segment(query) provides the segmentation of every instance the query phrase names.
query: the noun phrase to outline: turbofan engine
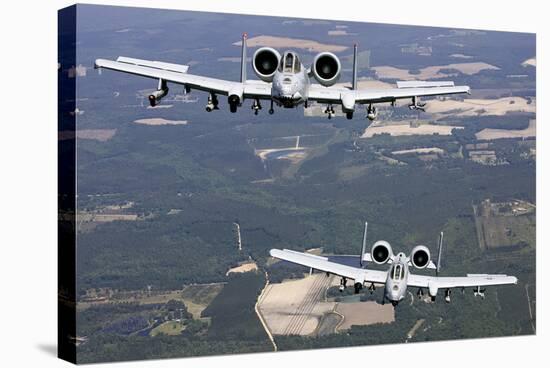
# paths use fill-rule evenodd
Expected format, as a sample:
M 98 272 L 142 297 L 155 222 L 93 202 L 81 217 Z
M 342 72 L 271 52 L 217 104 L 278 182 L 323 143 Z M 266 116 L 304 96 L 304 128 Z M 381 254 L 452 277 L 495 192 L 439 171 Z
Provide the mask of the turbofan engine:
M 341 68 L 341 64 L 337 56 L 332 53 L 328 52 L 323 52 L 315 56 L 311 69 L 311 73 L 312 73 L 317 82 L 324 86 L 328 87 L 334 85 L 338 80 L 340 76 Z
M 281 57 L 279 53 L 275 49 L 268 47 L 264 47 L 257 49 L 253 56 L 252 63 L 253 69 L 256 75 L 262 80 L 266 82 L 271 82 L 276 71 Z
M 429 265 L 430 261 L 430 252 L 428 248 L 426 246 L 422 245 L 418 245 L 413 248 L 413 249 L 411 253 L 410 259 L 413 266 L 418 269 L 423 269 L 427 267 Z
M 371 257 L 373 261 L 377 264 L 383 264 L 387 263 L 390 258 L 393 254 L 390 244 L 386 241 L 380 240 L 373 245 L 371 249 Z

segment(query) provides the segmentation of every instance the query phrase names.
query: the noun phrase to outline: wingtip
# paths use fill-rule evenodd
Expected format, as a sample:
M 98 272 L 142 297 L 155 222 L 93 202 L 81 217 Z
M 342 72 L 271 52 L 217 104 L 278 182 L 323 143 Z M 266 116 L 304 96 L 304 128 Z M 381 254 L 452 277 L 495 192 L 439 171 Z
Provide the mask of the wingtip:
M 95 59 L 94 64 L 94 69 L 98 69 L 102 68 L 102 67 L 104 63 L 105 59 L 97 58 L 99 59 Z

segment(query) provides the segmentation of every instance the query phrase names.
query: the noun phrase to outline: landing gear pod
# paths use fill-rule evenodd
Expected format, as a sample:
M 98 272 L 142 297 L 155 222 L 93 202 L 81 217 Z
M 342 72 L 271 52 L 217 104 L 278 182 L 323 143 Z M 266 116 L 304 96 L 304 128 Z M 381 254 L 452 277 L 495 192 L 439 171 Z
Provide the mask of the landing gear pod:
M 154 107 L 158 105 L 163 97 L 165 97 L 168 93 L 169 89 L 165 80 L 159 79 L 159 82 L 157 90 L 150 94 L 148 97 L 149 102 L 151 107 Z

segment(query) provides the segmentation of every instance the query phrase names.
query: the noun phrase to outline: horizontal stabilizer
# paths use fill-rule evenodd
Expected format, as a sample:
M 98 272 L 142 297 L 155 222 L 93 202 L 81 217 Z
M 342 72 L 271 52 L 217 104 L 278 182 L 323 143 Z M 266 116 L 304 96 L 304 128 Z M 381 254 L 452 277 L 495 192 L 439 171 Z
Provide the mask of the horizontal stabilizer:
M 400 88 L 418 88 L 443 87 L 453 87 L 455 82 L 451 81 L 397 81 L 397 87 Z
M 134 65 L 143 66 L 163 70 L 181 73 L 187 73 L 189 66 L 187 65 L 183 65 L 163 62 L 157 61 L 151 61 L 147 60 L 124 57 L 117 57 L 117 62 Z
M 503 274 L 467 274 L 467 277 L 476 277 L 489 278 L 494 277 L 492 278 L 497 278 L 508 277 L 507 275 Z
M 362 258 L 363 262 L 371 262 L 373 261 L 370 253 L 364 253 Z

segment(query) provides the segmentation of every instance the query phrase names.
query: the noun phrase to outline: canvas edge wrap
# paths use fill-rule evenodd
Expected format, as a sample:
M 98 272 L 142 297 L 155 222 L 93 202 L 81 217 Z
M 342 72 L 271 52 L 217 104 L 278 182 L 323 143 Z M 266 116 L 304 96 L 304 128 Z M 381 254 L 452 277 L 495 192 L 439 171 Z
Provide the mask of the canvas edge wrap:
M 76 222 L 76 118 L 74 112 L 76 105 L 76 78 L 70 74 L 70 69 L 76 65 L 76 28 L 77 6 L 73 5 L 58 11 L 58 357 L 72 363 L 77 363 L 76 350 Z

